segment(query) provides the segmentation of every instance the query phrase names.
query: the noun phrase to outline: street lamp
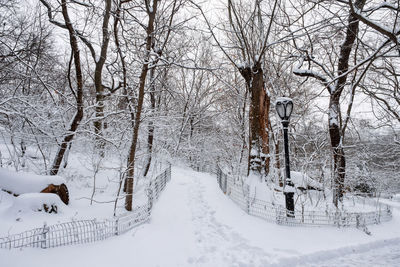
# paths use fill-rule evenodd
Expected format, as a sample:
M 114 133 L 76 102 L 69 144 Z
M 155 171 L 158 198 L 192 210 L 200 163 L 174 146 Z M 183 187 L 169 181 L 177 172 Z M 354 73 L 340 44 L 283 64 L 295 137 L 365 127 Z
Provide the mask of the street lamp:
M 293 108 L 293 103 L 292 99 L 285 97 L 280 97 L 276 99 L 275 107 L 277 112 L 279 117 L 280 117 L 283 128 L 284 136 L 285 163 L 286 174 L 286 178 L 285 182 L 284 191 L 286 206 L 287 213 L 287 217 L 294 217 L 294 185 L 291 179 L 290 172 L 289 150 L 288 143 L 288 129 L 289 121 Z

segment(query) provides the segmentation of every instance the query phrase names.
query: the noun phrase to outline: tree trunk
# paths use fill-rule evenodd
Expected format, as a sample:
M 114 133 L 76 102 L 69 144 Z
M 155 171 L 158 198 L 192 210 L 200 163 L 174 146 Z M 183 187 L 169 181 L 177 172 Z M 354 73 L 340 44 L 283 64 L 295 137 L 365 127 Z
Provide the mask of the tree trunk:
M 270 158 L 269 155 L 270 150 L 269 147 L 269 133 L 268 128 L 269 118 L 270 98 L 266 93 L 264 86 L 263 73 L 260 62 L 251 68 L 249 67 L 241 69 L 240 71 L 245 80 L 250 93 L 250 103 L 249 126 L 249 150 L 248 173 L 254 173 L 260 177 L 268 175 L 269 171 Z
M 148 127 L 147 150 L 148 149 L 147 153 L 148 153 L 144 170 L 144 174 L 142 174 L 146 177 L 149 171 L 151 165 L 152 157 L 153 146 L 154 136 L 154 126 L 153 117 L 156 105 L 155 92 L 154 78 L 155 74 L 155 67 L 153 67 L 150 71 L 150 79 L 151 83 L 150 90 L 149 95 L 150 93 L 150 111 L 151 113 L 149 122 Z
M 338 202 L 342 199 L 343 195 L 343 191 L 345 178 L 345 157 L 344 150 L 342 144 L 342 138 L 341 131 L 339 127 L 339 98 L 337 97 L 331 96 L 329 106 L 329 132 L 332 150 L 333 156 L 333 160 L 334 168 L 333 172 L 334 176 L 334 188 L 333 201 L 336 207 L 338 206 Z
M 66 0 L 62 0 L 62 12 L 66 26 L 68 30 L 70 39 L 70 44 L 73 55 L 74 63 L 75 67 L 77 88 L 76 91 L 76 106 L 77 110 L 75 115 L 70 126 L 68 133 L 62 141 L 54 160 L 50 173 L 50 175 L 57 175 L 62 161 L 68 146 L 68 145 L 73 139 L 80 122 L 83 116 L 83 82 L 79 49 L 75 32 L 71 23 L 68 13 L 67 5 Z
M 244 153 L 244 152 L 247 146 L 246 134 L 245 123 L 246 106 L 247 100 L 248 90 L 246 90 L 244 95 L 244 99 L 242 107 L 239 107 L 238 110 L 238 114 L 240 122 L 240 137 L 242 142 L 241 143 L 241 149 L 239 159 L 239 167 L 241 164 L 243 159 Z
M 139 90 L 137 107 L 136 112 L 134 119 L 134 125 L 131 143 L 128 160 L 127 169 L 127 176 L 126 180 L 127 182 L 125 207 L 127 211 L 132 211 L 132 205 L 133 183 L 134 175 L 135 157 L 138 138 L 139 129 L 143 104 L 146 79 L 148 71 L 149 54 L 152 46 L 155 16 L 157 9 L 158 0 L 154 0 L 152 8 L 147 10 L 149 18 L 148 25 L 146 31 L 147 36 L 146 39 L 146 54 L 139 79 Z
M 343 136 L 340 105 L 340 97 L 345 87 L 348 74 L 347 73 L 349 66 L 350 55 L 359 30 L 359 21 L 354 14 L 350 12 L 348 19 L 348 23 L 345 38 L 340 47 L 340 54 L 338 64 L 337 73 L 338 79 L 333 90 L 330 93 L 329 112 L 328 119 L 329 132 L 334 164 L 334 190 L 333 201 L 336 207 L 338 207 L 338 201 L 342 201 L 345 176 L 345 167 L 346 163 L 344 150 L 343 147 Z M 361 10 L 365 4 L 365 0 L 356 0 L 355 5 Z
M 264 176 L 268 176 L 270 169 L 270 162 L 271 156 L 270 158 L 269 135 L 269 127 L 268 129 L 269 121 L 270 101 L 270 97 L 268 96 L 264 87 L 264 83 L 262 77 L 262 72 L 261 74 L 261 79 L 262 83 L 260 86 L 261 90 L 260 101 L 260 109 L 259 111 L 261 116 L 259 124 L 261 125 L 260 134 L 262 137 L 262 151 L 261 158 L 264 165 L 263 166 Z
M 100 149 L 100 155 L 103 156 L 104 154 L 104 148 L 105 144 L 103 138 L 102 140 L 103 128 L 105 127 L 104 122 L 104 89 L 102 79 L 102 72 L 107 56 L 107 51 L 110 38 L 110 35 L 108 31 L 108 26 L 111 13 L 111 0 L 105 0 L 105 11 L 102 26 L 102 41 L 100 55 L 99 59 L 96 62 L 96 58 L 92 58 L 96 63 L 95 70 L 94 79 L 96 94 L 95 120 L 94 123 L 96 139 L 96 147 Z

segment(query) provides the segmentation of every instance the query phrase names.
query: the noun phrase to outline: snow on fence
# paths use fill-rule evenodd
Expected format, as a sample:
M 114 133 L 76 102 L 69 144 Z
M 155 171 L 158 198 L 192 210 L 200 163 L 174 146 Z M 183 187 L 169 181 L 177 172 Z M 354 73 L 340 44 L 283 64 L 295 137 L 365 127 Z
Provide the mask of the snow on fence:
M 368 233 L 367 225 L 378 224 L 382 222 L 390 221 L 392 217 L 392 211 L 390 206 L 375 202 L 376 210 L 371 212 L 348 212 L 340 211 L 336 212 L 320 211 L 303 211 L 295 210 L 295 218 L 287 217 L 287 211 L 285 207 L 281 205 L 250 197 L 248 185 L 241 185 L 234 182 L 233 178 L 226 175 L 218 165 L 216 171 L 218 184 L 222 191 L 230 197 L 232 201 L 236 203 L 239 207 L 249 214 L 281 225 L 294 226 L 326 226 L 349 227 L 356 227 L 361 229 Z
M 49 226 L 45 225 L 41 228 L 37 228 L 5 237 L 0 237 L 0 248 L 6 248 L 6 249 L 27 247 L 50 248 L 74 244 L 82 244 L 106 239 L 113 236 L 122 234 L 143 223 L 148 221 L 150 217 L 152 208 L 154 201 L 158 199 L 166 184 L 171 178 L 171 164 L 163 172 L 150 182 L 147 188 L 148 202 L 144 205 L 135 207 L 132 211 L 113 218 L 101 221 L 93 220 L 87 220 L 73 221 Z

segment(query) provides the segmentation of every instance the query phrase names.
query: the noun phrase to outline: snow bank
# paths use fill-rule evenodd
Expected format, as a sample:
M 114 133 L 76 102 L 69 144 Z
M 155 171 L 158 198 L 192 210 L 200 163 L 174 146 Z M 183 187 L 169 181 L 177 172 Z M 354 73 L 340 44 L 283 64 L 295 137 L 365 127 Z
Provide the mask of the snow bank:
M 382 225 L 373 225 L 368 228 L 373 234 L 368 236 L 361 230 L 350 228 L 318 227 L 290 227 L 277 225 L 248 215 L 219 190 L 215 177 L 205 173 L 197 173 L 187 169 L 174 167 L 171 181 L 155 206 L 149 223 L 140 226 L 126 234 L 97 243 L 44 250 L 27 248 L 22 250 L 0 250 L 1 266 L 50 266 L 57 262 L 57 267 L 84 266 L 96 266 L 100 267 L 119 266 L 222 266 L 311 266 L 314 261 L 339 257 L 343 254 L 351 255 L 353 251 L 359 252 L 375 250 L 383 246 L 390 248 L 390 244 L 398 244 L 395 238 L 400 238 L 400 211 L 395 210 L 393 220 Z M 328 265 L 318 262 L 315 266 L 389 266 L 382 263 L 386 259 L 377 257 L 376 262 L 360 265 L 343 264 Z M 29 222 L 43 214 L 42 220 L 38 223 L 39 227 L 44 220 L 54 219 L 58 216 L 38 212 L 36 216 L 29 216 Z M 126 254 L 135 256 L 127 258 Z
M 66 182 L 63 177 L 57 176 L 45 176 L 28 173 L 10 171 L 6 169 L 0 168 L 0 188 L 11 192 L 18 195 L 28 193 L 35 192 L 39 192 L 51 184 L 59 185 Z
M 311 178 L 305 174 L 300 172 L 290 171 L 292 183 L 293 182 L 297 188 L 300 187 L 304 187 L 302 188 L 307 189 L 308 187 L 312 187 L 316 189 L 322 189 L 323 187 L 324 186 L 320 183 Z
M 375 251 L 382 248 L 386 247 L 395 246 L 399 246 L 400 242 L 400 238 L 394 238 L 388 239 L 380 240 L 364 244 L 360 244 L 349 246 L 344 246 L 340 248 L 327 250 L 323 249 L 320 251 L 308 254 L 291 257 L 284 258 L 279 260 L 277 264 L 271 266 L 332 266 L 330 265 L 325 265 L 324 262 L 326 261 L 338 259 L 346 257 L 352 258 L 356 256 L 354 254 L 368 253 L 363 256 L 371 254 Z M 382 258 L 377 261 L 383 264 L 380 266 L 387 266 L 382 263 L 386 260 Z M 343 263 L 343 262 L 338 261 L 333 263 L 336 265 Z M 354 266 L 350 264 L 345 266 Z M 372 263 L 366 261 L 364 263 Z
M 274 202 L 275 197 L 274 196 L 274 192 L 269 188 L 265 182 L 261 181 L 259 176 L 252 174 L 250 174 L 247 178 L 245 182 L 245 184 L 247 184 L 249 188 L 249 194 L 252 199 L 260 199 L 269 202 Z
M 291 171 L 291 179 L 294 184 L 296 189 L 294 193 L 295 207 L 296 210 L 302 213 L 307 212 L 336 212 L 338 208 L 333 203 L 333 192 L 325 188 L 323 184 L 308 176 L 307 174 L 299 172 Z M 269 184 L 260 180 L 259 176 L 251 174 L 244 180 L 245 185 L 243 190 L 247 191 L 251 200 L 258 200 L 273 204 L 277 204 L 285 206 L 285 197 L 282 192 L 282 188 L 277 186 L 274 188 Z M 385 208 L 363 198 L 345 196 L 339 208 L 344 212 L 359 212 L 363 213 L 370 212 L 375 212 L 379 209 Z
M 52 208 L 54 213 L 62 213 L 65 208 L 67 208 L 65 204 L 61 200 L 58 195 L 50 193 L 26 193 L 19 196 L 15 198 L 13 203 L 8 209 L 6 213 L 11 214 L 28 214 L 33 212 L 44 211 L 44 203 L 49 210 L 49 213 Z
M 399 194 L 395 194 L 392 198 L 392 201 L 395 201 L 400 202 L 400 192 Z

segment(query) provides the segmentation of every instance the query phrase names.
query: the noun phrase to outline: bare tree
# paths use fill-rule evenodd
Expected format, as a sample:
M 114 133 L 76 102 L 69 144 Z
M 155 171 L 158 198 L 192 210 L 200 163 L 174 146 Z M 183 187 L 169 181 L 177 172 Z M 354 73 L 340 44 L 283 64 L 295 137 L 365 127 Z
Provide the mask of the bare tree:
M 366 45 L 363 40 L 368 34 L 368 28 L 361 28 L 362 34 L 360 37 L 360 21 L 363 21 L 360 16 L 367 2 L 363 0 L 358 0 L 353 3 L 351 1 L 347 3 L 337 3 L 337 8 L 342 8 L 341 11 L 333 12 L 329 12 L 323 0 L 318 4 L 328 11 L 318 15 L 327 20 L 323 24 L 332 31 L 330 32 L 321 31 L 321 33 L 312 35 L 307 32 L 308 46 L 298 45 L 296 41 L 294 43 L 295 47 L 302 51 L 303 55 L 299 65 L 293 71 L 297 76 L 314 78 L 324 85 L 329 95 L 328 122 L 330 141 L 333 157 L 334 197 L 334 203 L 337 206 L 343 195 L 345 179 L 346 163 L 344 148 L 344 136 L 350 120 L 356 89 L 363 86 L 366 77 L 374 61 L 379 58 L 387 56 L 387 53 L 393 49 L 390 43 L 391 38 L 384 40 L 376 47 Z M 344 118 L 342 117 L 341 104 L 343 100 L 343 94 L 347 91 L 350 96 Z M 347 22 L 343 23 L 345 15 L 347 18 Z
M 113 0 L 106 0 L 104 3 L 104 7 L 96 6 L 95 2 L 87 3 L 75 1 L 67 4 L 76 6 L 75 10 L 80 10 L 78 14 L 88 12 L 90 16 L 86 15 L 82 18 L 77 18 L 75 23 L 71 22 L 75 34 L 87 48 L 95 66 L 93 79 L 95 90 L 95 108 L 94 131 L 96 139 L 96 145 L 100 150 L 100 154 L 103 155 L 103 151 L 105 144 L 103 137 L 104 120 L 105 114 L 104 112 L 105 108 L 105 98 L 107 94 L 111 94 L 118 90 L 122 87 L 122 84 L 115 85 L 115 84 L 108 86 L 104 84 L 104 75 L 103 70 L 108 56 L 110 39 L 111 35 L 110 30 L 110 20 L 113 9 Z M 101 31 L 101 41 L 97 46 L 95 38 L 90 38 L 90 34 L 85 34 L 84 30 L 89 25 L 95 25 L 96 23 L 92 21 L 89 21 L 91 17 L 95 16 L 96 10 L 100 11 L 101 29 L 94 28 L 92 31 Z M 39 0 L 46 7 L 49 20 L 53 24 L 62 28 L 67 28 L 65 24 L 56 20 L 58 12 L 57 8 L 53 8 L 50 2 L 46 0 Z M 109 89 L 106 94 L 105 89 Z M 117 9 L 116 14 L 119 12 Z M 121 1 L 119 5 L 123 2 Z M 79 29 L 80 27 L 84 29 Z
M 203 15 L 215 41 L 229 61 L 236 67 L 245 81 L 247 90 L 249 93 L 249 146 L 248 171 L 260 177 L 268 175 L 270 166 L 270 144 L 268 128 L 269 123 L 270 101 L 270 95 L 265 86 L 264 69 L 265 55 L 271 43 L 271 30 L 274 24 L 276 15 L 278 11 L 279 1 L 272 1 L 269 6 L 261 1 L 257 1 L 250 3 L 243 1 L 237 1 L 229 0 L 227 5 L 228 19 L 228 27 L 224 30 L 229 43 L 223 44 L 216 35 L 210 21 L 205 15 L 200 6 L 196 5 Z
M 138 143 L 139 130 L 142 118 L 143 105 L 144 101 L 146 85 L 148 85 L 148 74 L 150 70 L 150 90 L 151 105 L 155 104 L 154 93 L 154 78 L 155 70 L 169 41 L 173 19 L 181 4 L 181 1 L 176 0 L 169 2 L 162 3 L 158 0 L 146 0 L 142 5 L 142 10 L 144 10 L 147 20 L 147 24 L 139 24 L 145 32 L 145 48 L 142 60 L 141 70 L 139 75 L 137 104 L 135 106 L 135 110 L 131 109 L 131 115 L 133 128 L 127 166 L 126 185 L 126 198 L 125 207 L 128 211 L 132 210 L 132 201 L 135 161 L 136 152 Z M 148 143 L 149 153 L 151 153 L 153 138 L 153 126 L 150 127 Z M 164 21 L 156 19 L 164 16 L 168 18 Z M 130 105 L 135 105 L 131 101 Z
M 48 172 L 48 159 L 52 149 L 45 149 L 55 144 L 59 146 L 50 169 L 50 174 L 57 174 L 68 149 L 78 127 L 83 115 L 82 78 L 77 89 L 72 88 L 71 77 L 71 67 L 73 60 L 73 53 L 71 53 L 70 67 L 69 71 L 65 71 L 52 48 L 52 36 L 49 28 L 41 16 L 30 17 L 21 15 L 16 9 L 9 19 L 14 20 L 14 23 L 5 23 L 3 29 L 13 29 L 0 40 L 1 52 L 8 52 L 0 58 L 0 62 L 3 66 L 2 75 L 8 72 L 8 79 L 6 83 L 0 82 L 12 97 L 4 98 L 3 110 L 7 115 L 8 124 L 11 130 L 11 143 L 15 143 L 21 137 L 21 159 L 25 162 L 25 151 L 32 144 L 36 146 L 42 156 L 45 172 Z M 68 80 L 68 75 L 71 88 L 67 89 Z M 74 111 L 71 120 L 69 110 Z M 40 14 L 40 9 L 36 8 L 37 13 Z M 75 72 L 79 75 L 79 67 Z M 19 133 L 14 136 L 15 129 Z M 75 58 L 80 59 L 79 55 Z M 29 141 L 25 142 L 26 137 Z
M 73 139 L 83 115 L 83 77 L 81 68 L 81 64 L 80 55 L 76 33 L 73 27 L 68 13 L 68 9 L 66 0 L 62 0 L 61 4 L 62 10 L 62 14 L 64 19 L 65 25 L 68 31 L 72 56 L 71 61 L 73 60 L 75 69 L 76 83 L 75 95 L 76 99 L 76 107 L 77 111 L 71 123 L 70 128 L 68 132 L 62 141 L 58 151 L 55 157 L 50 173 L 51 175 L 55 175 L 58 173 L 61 163 L 66 151 L 69 144 Z

